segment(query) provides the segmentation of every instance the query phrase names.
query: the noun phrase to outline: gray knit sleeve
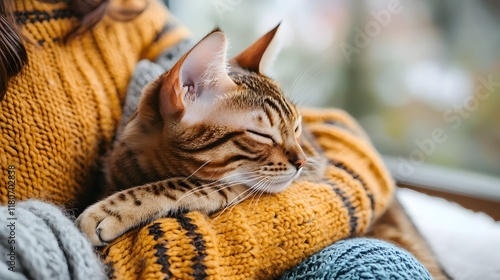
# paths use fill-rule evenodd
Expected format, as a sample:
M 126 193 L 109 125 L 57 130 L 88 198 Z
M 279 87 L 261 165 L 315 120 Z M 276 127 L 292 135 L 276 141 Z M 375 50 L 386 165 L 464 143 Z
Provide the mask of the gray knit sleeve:
M 85 280 L 92 279 L 106 279 L 103 266 L 93 250 L 92 246 L 69 218 L 63 212 L 60 208 L 45 202 L 30 200 L 15 204 L 14 208 L 7 206 L 0 207 L 0 223 L 2 227 L 0 233 L 0 279 L 69 279 Z

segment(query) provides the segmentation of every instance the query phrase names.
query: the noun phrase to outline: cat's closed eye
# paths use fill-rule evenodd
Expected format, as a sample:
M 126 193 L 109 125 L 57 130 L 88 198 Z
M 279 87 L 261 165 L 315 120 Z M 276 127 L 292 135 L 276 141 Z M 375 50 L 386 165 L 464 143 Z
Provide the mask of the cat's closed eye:
M 299 137 L 301 133 L 301 128 L 300 126 L 296 126 L 294 130 L 294 132 L 297 138 L 298 137 Z
M 258 140 L 262 142 L 269 143 L 274 145 L 278 144 L 276 142 L 271 135 L 253 130 L 246 130 L 247 133 L 251 135 Z

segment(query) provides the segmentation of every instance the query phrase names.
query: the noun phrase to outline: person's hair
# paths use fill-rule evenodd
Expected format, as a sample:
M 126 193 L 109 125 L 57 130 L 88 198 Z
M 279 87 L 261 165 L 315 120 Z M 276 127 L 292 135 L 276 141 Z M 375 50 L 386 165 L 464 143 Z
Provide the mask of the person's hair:
M 21 72 L 23 68 L 28 62 L 28 58 L 25 46 L 23 41 L 24 37 L 21 32 L 15 18 L 12 3 L 15 0 L 2 0 L 0 3 L 0 102 L 4 98 L 9 80 Z M 74 27 L 72 31 L 67 34 L 63 41 L 66 42 L 94 28 L 102 19 L 107 14 L 118 20 L 125 21 L 131 19 L 142 12 L 146 8 L 138 9 L 110 9 L 110 0 L 69 0 L 68 5 L 69 9 L 80 18 L 79 24 Z
M 8 80 L 19 73 L 27 62 L 27 54 L 19 32 L 19 29 L 15 21 L 13 14 L 11 3 L 10 1 L 1 1 L 0 4 L 0 100 L 2 100 L 7 89 Z

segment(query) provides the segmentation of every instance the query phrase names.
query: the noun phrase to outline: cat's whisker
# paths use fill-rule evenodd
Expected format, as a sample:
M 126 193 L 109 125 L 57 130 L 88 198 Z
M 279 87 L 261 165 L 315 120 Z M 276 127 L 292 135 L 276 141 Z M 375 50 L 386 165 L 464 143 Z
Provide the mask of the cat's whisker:
M 181 200 L 191 195 L 202 191 L 205 190 L 213 188 L 213 183 L 208 183 L 210 184 L 203 185 L 192 189 L 185 193 L 175 201 L 176 206 Z M 223 185 L 223 183 L 221 183 L 215 186 L 222 185 Z
M 256 175 L 258 176 L 247 179 L 237 181 L 233 182 L 230 184 L 226 185 L 222 188 L 218 189 L 216 189 L 213 191 L 207 194 L 209 196 L 213 193 L 214 193 L 220 190 L 226 189 L 239 184 L 244 183 L 251 182 L 249 181 L 261 179 L 264 176 L 260 176 Z
M 288 96 L 294 103 L 299 104 L 303 104 L 304 102 L 304 95 L 300 94 L 298 94 L 302 91 L 296 89 L 301 89 L 303 88 L 313 79 L 319 74 L 322 73 L 318 70 L 320 69 L 315 69 L 323 61 L 319 61 L 311 65 L 304 71 L 300 74 L 300 75 L 294 82 L 290 88 L 290 93 Z M 312 70 L 316 71 L 316 75 L 315 73 L 312 78 L 311 76 L 305 83 L 302 83 L 302 80 L 308 75 L 310 71 L 314 71 Z M 297 97 L 301 98 L 299 101 Z
M 214 192 L 216 192 L 218 187 L 221 186 L 225 186 L 221 189 L 231 188 L 230 187 L 243 183 L 253 180 L 258 179 L 258 176 L 255 175 L 255 179 L 254 177 L 249 177 L 248 179 L 244 179 L 232 182 L 229 184 L 223 182 L 214 185 L 214 182 L 195 188 L 185 193 L 179 198 L 176 200 L 175 205 L 176 205 L 183 199 L 187 197 L 192 194 L 203 191 L 204 190 L 213 189 L 217 189 L 208 194 L 209 195 Z M 197 199 L 201 198 L 202 197 L 198 197 Z
M 250 174 L 257 174 L 257 172 L 255 171 L 248 171 L 250 172 L 235 173 L 221 178 L 214 181 L 214 182 L 218 182 L 229 179 L 230 178 L 236 176 L 238 176 Z M 214 173 L 215 175 L 215 172 Z M 212 175 L 213 177 L 213 174 Z
M 309 66 L 308 67 L 306 70 L 301 73 L 297 79 L 295 79 L 291 87 L 290 86 L 290 91 L 289 91 L 291 95 L 289 97 L 294 99 L 295 89 L 298 84 L 307 74 L 312 69 L 318 64 L 320 63 L 318 62 L 314 64 Z
M 237 183 L 248 182 L 258 179 L 263 176 L 261 175 L 256 172 L 246 172 L 244 173 L 240 173 L 227 176 L 216 181 L 214 182 L 219 182 L 221 183 L 217 185 L 222 185 L 226 183 L 227 182 L 223 182 L 223 180 L 227 180 L 227 179 L 236 175 L 239 175 L 252 174 L 243 179 L 233 181 L 229 184 L 234 185 L 236 185 L 233 183 L 239 184 Z M 212 186 L 210 187 L 214 187 L 214 188 L 216 187 Z
M 306 167 L 308 168 L 303 168 L 302 172 L 307 172 L 311 171 L 317 167 L 322 166 L 319 163 L 317 164 L 311 164 Z
M 236 173 L 232 174 L 222 178 L 221 178 L 217 180 L 222 180 L 227 178 L 239 175 L 250 174 L 250 173 L 254 173 L 257 171 L 248 171 L 250 172 Z M 214 178 L 213 177 L 217 172 L 218 171 L 214 171 L 210 176 L 210 178 Z
M 264 184 L 267 179 L 267 177 L 266 176 L 262 176 L 260 180 L 256 183 L 250 187 L 249 188 L 250 192 L 245 198 L 240 201 L 242 201 L 246 199 L 252 195 L 253 194 L 258 192 L 258 188 L 256 188 L 262 184 Z
M 325 163 L 321 160 L 313 158 L 308 158 L 307 161 L 306 166 L 309 165 L 317 165 Z
M 250 205 L 251 205 L 256 197 L 264 188 L 258 188 L 256 187 L 265 186 L 265 184 L 269 182 L 268 178 L 266 177 L 268 176 L 264 177 L 263 181 L 262 183 L 257 185 L 257 184 L 251 187 L 255 190 L 255 194 L 252 198 L 249 204 Z
M 267 184 L 264 184 L 262 188 L 260 190 L 258 196 L 256 200 L 255 207 L 257 207 L 258 203 L 258 202 L 264 193 L 266 193 L 269 188 L 274 185 L 275 181 L 276 181 L 276 177 L 272 177 L 270 181 L 268 177 L 266 183 Z M 254 209 L 255 211 L 255 208 Z
M 314 157 L 310 157 L 309 159 L 308 157 L 308 161 L 310 161 L 312 163 L 322 163 L 325 161 L 322 159 L 318 159 Z
M 203 164 L 190 175 L 184 179 L 184 181 L 188 180 L 190 178 L 197 172 L 202 168 L 212 161 L 211 159 L 209 160 Z
M 250 193 L 249 193 L 242 199 L 240 200 L 242 201 L 247 199 L 251 196 L 255 197 L 259 192 L 260 190 L 255 188 L 256 184 L 249 190 L 251 190 Z M 257 184 L 264 184 L 265 182 L 266 179 L 264 178 Z M 249 204 L 249 207 L 252 203 L 252 200 Z M 231 210 L 230 213 L 232 210 L 231 208 Z M 262 182 L 263 180 L 264 182 Z M 253 201 L 253 198 L 252 199 Z
M 189 195 L 209 188 L 213 188 L 219 185 L 223 185 L 224 183 L 222 181 L 234 176 L 239 175 L 243 175 L 247 174 L 256 173 L 257 172 L 246 172 L 242 173 L 239 173 L 230 175 L 214 181 L 209 183 L 195 188 L 187 192 L 182 196 L 178 199 L 178 201 L 185 197 Z M 251 176 L 247 177 L 250 178 L 254 179 L 255 178 Z M 239 180 L 243 182 L 244 182 L 245 179 Z M 236 182 L 238 181 L 233 181 Z
M 212 220 L 210 223 L 210 225 L 214 225 L 213 224 L 228 208 L 231 208 L 235 206 L 236 205 L 238 204 L 231 205 L 233 204 L 227 204 L 224 208 L 220 210 L 219 214 L 214 218 Z M 238 195 L 235 199 L 244 194 L 249 190 L 245 190 L 244 192 Z
M 245 173 L 234 174 L 229 176 L 227 176 L 211 183 L 200 186 L 189 191 L 182 195 L 175 203 L 176 206 L 182 199 L 183 199 L 187 197 L 192 194 L 194 194 L 201 191 L 209 189 L 216 189 L 207 195 L 209 195 L 217 191 L 217 188 L 221 186 L 225 186 L 221 189 L 231 188 L 230 187 L 240 184 L 249 182 L 253 180 L 259 179 L 263 177 L 255 172 L 245 172 Z M 234 181 L 228 184 L 229 183 L 221 182 L 221 181 L 226 179 L 235 175 L 249 174 L 253 174 L 251 173 L 255 173 L 254 174 L 244 179 Z M 202 197 L 197 197 L 200 198 Z
M 211 188 L 213 183 L 208 183 L 210 184 L 203 185 L 192 189 L 183 194 L 181 197 L 179 197 L 175 203 L 177 204 L 179 202 L 183 199 L 192 194 L 194 194 L 203 190 Z
M 265 187 L 263 193 L 259 196 L 258 200 L 259 200 L 261 196 L 265 193 L 267 193 L 270 188 L 274 185 L 277 179 L 278 178 L 272 178 L 271 182 Z
M 298 106 L 301 106 L 305 104 L 304 96 L 303 95 L 299 95 L 299 97 L 300 99 L 298 100 L 294 98 L 294 103 L 295 101 Z M 311 77 L 304 83 L 304 87 L 312 80 L 318 76 L 318 75 L 322 73 L 319 71 Z
M 223 180 L 225 180 L 232 177 L 237 176 L 245 175 L 250 174 L 257 174 L 257 171 L 248 171 L 250 172 L 237 173 L 229 175 L 218 180 L 218 181 Z
M 316 168 L 318 168 L 324 166 L 322 163 L 314 163 L 316 164 L 312 164 L 308 166 L 306 166 L 308 167 L 303 170 L 305 171 L 311 171 Z
M 260 190 L 260 193 L 256 200 L 254 210 L 253 208 L 252 212 L 255 212 L 255 210 L 258 205 L 258 203 L 261 197 L 274 183 L 276 179 L 277 178 L 272 178 L 271 180 L 267 180 L 267 185 L 263 185 L 265 186 Z M 250 204 L 253 202 L 253 198 L 252 197 L 252 202 Z
M 236 196 L 236 197 L 229 202 L 227 204 L 219 213 L 215 218 L 213 218 L 210 224 L 212 224 L 229 208 L 231 208 L 230 212 L 234 206 L 238 204 L 234 202 L 242 201 L 248 198 L 252 194 L 254 190 L 251 188 L 249 188 L 244 191 Z M 255 184 L 254 185 L 258 184 L 265 179 L 261 179 Z M 246 196 L 242 199 L 239 199 L 239 198 L 244 195 Z

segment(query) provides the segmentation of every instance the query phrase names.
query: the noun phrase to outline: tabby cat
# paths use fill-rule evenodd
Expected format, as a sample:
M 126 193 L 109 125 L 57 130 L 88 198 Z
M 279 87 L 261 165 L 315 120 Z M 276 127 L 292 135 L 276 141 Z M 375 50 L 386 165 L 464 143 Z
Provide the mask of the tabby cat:
M 148 85 L 143 91 L 137 110 L 130 117 L 106 161 L 106 180 L 109 188 L 117 192 L 86 209 L 77 219 L 77 225 L 96 246 L 107 244 L 131 228 L 160 217 L 180 211 L 198 210 L 209 214 L 235 204 L 255 193 L 274 193 L 282 191 L 297 179 L 313 180 L 322 176 L 326 165 L 310 142 L 305 141 L 307 136 L 301 125 L 301 116 L 295 105 L 287 100 L 277 84 L 262 73 L 272 59 L 273 43 L 278 26 L 231 60 L 226 62 L 226 38 L 223 32 L 215 30 L 199 42 L 168 71 Z

